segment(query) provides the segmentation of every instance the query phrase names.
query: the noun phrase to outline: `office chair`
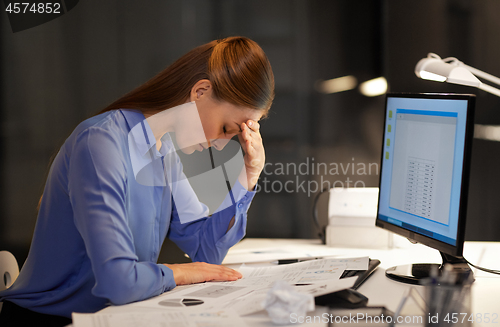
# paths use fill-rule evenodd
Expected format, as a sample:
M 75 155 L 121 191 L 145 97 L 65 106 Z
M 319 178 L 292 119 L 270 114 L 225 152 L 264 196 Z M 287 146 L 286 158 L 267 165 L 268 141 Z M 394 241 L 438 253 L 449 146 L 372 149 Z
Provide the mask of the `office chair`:
M 16 259 L 10 252 L 6 251 L 0 251 L 0 291 L 4 290 L 11 286 L 19 275 L 19 269 L 18 264 Z M 0 302 L 0 311 L 1 311 L 3 303 Z

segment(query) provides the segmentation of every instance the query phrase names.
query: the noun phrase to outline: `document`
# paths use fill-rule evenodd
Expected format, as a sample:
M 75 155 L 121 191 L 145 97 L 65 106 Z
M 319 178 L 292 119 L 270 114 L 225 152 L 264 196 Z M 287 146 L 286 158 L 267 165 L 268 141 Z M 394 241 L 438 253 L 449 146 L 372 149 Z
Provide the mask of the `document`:
M 351 287 L 357 278 L 339 279 L 345 269 L 368 269 L 368 257 L 363 258 L 341 259 L 327 259 L 311 260 L 292 264 L 263 267 L 252 267 L 243 265 L 238 269 L 244 277 L 236 281 L 226 282 L 211 282 L 177 287 L 173 290 L 148 300 L 127 305 L 134 308 L 134 306 L 155 309 L 179 310 L 188 311 L 234 309 L 239 315 L 247 315 L 264 309 L 261 305 L 268 291 L 277 280 L 284 280 L 296 288 L 298 292 L 308 293 L 317 296 Z
M 323 259 L 306 261 L 292 264 L 264 267 L 249 267 L 244 265 L 238 269 L 242 274 L 243 278 L 234 282 L 225 282 L 229 283 L 248 286 L 253 289 L 247 294 L 238 298 L 233 299 L 229 302 L 225 303 L 225 307 L 233 309 L 241 315 L 248 315 L 265 309 L 262 305 L 268 291 L 272 286 L 275 281 L 280 280 L 286 281 L 296 288 L 296 292 L 311 294 L 315 297 L 352 287 L 357 277 L 340 279 L 341 276 L 345 269 L 354 270 L 364 270 L 368 269 L 368 257 L 360 258 L 336 259 Z
M 73 320 L 74 327 L 97 327 L 168 326 L 245 326 L 240 317 L 266 309 L 262 306 L 269 290 L 277 280 L 284 280 L 293 286 L 297 292 L 319 296 L 352 287 L 357 277 L 339 279 L 345 270 L 363 270 L 368 268 L 368 257 L 360 258 L 336 258 L 312 260 L 284 265 L 275 265 L 263 267 L 255 267 L 243 265 L 238 269 L 244 277 L 236 281 L 226 282 L 210 282 L 180 286 L 153 298 L 146 300 L 121 306 L 113 306 L 94 314 L 73 314 Z
M 449 224 L 450 211 L 450 203 L 454 162 L 455 141 L 457 133 L 457 117 L 443 116 L 438 113 L 430 114 L 405 113 L 398 109 L 397 118 L 397 127 L 395 131 L 395 139 L 400 141 L 395 142 L 393 158 L 394 165 L 392 175 L 390 199 L 390 207 L 413 215 L 422 218 L 419 227 L 434 230 L 438 228 L 446 229 Z
M 113 313 L 82 314 L 76 313 L 72 314 L 73 322 L 73 327 L 144 327 L 211 327 L 215 326 L 224 327 L 247 326 L 240 316 L 235 312 L 231 310 L 226 310 L 222 311 L 198 312 L 164 311 L 145 311 L 122 313 L 119 314 Z
M 258 289 L 244 296 L 242 296 L 224 304 L 224 307 L 235 310 L 239 314 L 243 316 L 255 313 L 265 309 L 263 303 L 270 288 L 261 288 L 263 289 Z M 294 285 L 296 291 L 313 295 L 314 297 L 342 290 L 353 286 L 356 280 L 355 277 L 341 279 L 324 281 L 311 284 L 298 284 Z
M 279 244 L 272 247 L 262 247 L 257 250 L 253 249 L 232 249 L 224 259 L 223 264 L 236 264 L 256 262 L 270 262 L 281 259 L 293 259 L 297 258 L 302 259 L 308 258 L 331 257 L 338 256 L 338 250 L 333 248 L 326 247 L 321 244 L 310 244 L 307 243 L 303 244 L 294 244 L 284 247 Z

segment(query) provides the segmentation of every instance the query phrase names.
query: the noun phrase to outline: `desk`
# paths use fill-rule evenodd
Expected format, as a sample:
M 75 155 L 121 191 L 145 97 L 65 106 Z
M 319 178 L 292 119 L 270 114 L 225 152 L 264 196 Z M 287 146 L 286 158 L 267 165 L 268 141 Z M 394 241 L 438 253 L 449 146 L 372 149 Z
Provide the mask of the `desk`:
M 321 244 L 316 240 L 278 239 L 245 239 L 230 249 L 227 259 L 233 254 L 246 250 L 257 250 L 272 247 L 286 248 L 288 246 L 300 244 L 304 246 L 312 245 L 322 247 L 333 255 L 348 257 L 368 256 L 381 260 L 380 266 L 373 274 L 358 290 L 369 298 L 369 306 L 386 306 L 390 311 L 395 311 L 403 295 L 410 285 L 397 282 L 385 277 L 385 269 L 391 266 L 417 262 L 441 263 L 439 252 L 420 244 L 412 244 L 402 238 L 395 242 L 396 247 L 392 249 L 365 249 L 343 248 L 329 248 Z M 496 324 L 474 323 L 472 327 L 481 326 L 500 326 L 500 276 L 486 273 L 473 269 L 476 280 L 472 288 L 472 313 L 497 313 L 499 317 Z M 494 242 L 466 242 L 464 248 L 464 257 L 474 264 L 488 268 L 500 268 L 498 264 L 498 253 L 500 253 L 500 243 Z M 248 326 L 274 326 L 265 311 L 243 317 Z M 327 310 L 322 307 L 317 307 L 316 311 L 307 314 L 311 316 L 319 316 Z M 100 311 L 103 312 L 117 312 L 113 306 Z M 304 324 L 304 326 L 326 326 L 326 324 L 312 324 Z M 270 263 L 252 263 L 257 266 Z M 236 267 L 240 265 L 230 265 Z
M 397 282 L 385 277 L 385 269 L 397 265 L 412 263 L 441 263 L 442 259 L 438 251 L 420 244 L 412 244 L 405 239 L 400 239 L 395 242 L 397 247 L 390 249 L 365 249 L 343 248 L 331 248 L 333 254 L 349 257 L 369 256 L 381 260 L 380 266 L 373 274 L 358 290 L 369 298 L 368 306 L 386 306 L 390 311 L 395 311 L 403 295 L 410 285 Z M 477 271 L 474 267 L 473 271 L 476 279 L 472 288 L 472 313 L 497 313 L 499 317 L 497 324 L 480 324 L 474 323 L 473 326 L 500 326 L 500 280 L 500 276 Z M 487 268 L 500 268 L 498 262 L 498 253 L 500 253 L 500 242 L 466 242 L 464 248 L 464 257 L 472 263 Z M 254 249 L 276 247 L 284 247 L 298 244 L 321 244 L 317 240 L 269 239 L 244 239 L 230 250 L 229 255 L 234 251 L 240 251 L 244 249 Z M 272 326 L 267 313 L 263 312 L 248 316 L 245 319 L 249 326 Z M 325 308 L 318 308 L 316 313 L 308 313 L 308 315 L 320 315 L 325 312 Z M 303 324 L 309 326 L 325 326 L 325 324 Z

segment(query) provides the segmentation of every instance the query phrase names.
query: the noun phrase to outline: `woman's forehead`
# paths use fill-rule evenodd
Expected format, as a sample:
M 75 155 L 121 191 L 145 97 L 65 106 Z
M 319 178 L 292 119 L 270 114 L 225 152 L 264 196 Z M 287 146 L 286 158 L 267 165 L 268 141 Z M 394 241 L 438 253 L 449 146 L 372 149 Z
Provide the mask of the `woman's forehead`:
M 244 108 L 236 111 L 238 112 L 235 117 L 239 122 L 245 122 L 248 120 L 259 121 L 262 117 L 264 112 L 263 111 L 250 108 Z

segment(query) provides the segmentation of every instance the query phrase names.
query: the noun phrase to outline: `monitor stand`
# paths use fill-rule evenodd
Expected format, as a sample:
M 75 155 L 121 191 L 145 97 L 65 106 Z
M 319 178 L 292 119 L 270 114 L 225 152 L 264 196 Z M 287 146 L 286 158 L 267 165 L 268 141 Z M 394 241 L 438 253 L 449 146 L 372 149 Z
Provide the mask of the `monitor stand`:
M 443 264 L 433 264 L 427 263 L 411 264 L 392 267 L 386 270 L 386 276 L 389 278 L 400 282 L 412 284 L 419 284 L 422 280 L 430 277 L 430 273 L 433 266 L 438 267 L 438 274 L 441 275 L 445 264 L 449 263 L 454 267 L 453 271 L 461 275 L 466 276 L 472 275 L 472 272 L 469 266 L 463 257 L 458 257 L 446 254 L 440 251 L 441 256 L 443 260 Z

